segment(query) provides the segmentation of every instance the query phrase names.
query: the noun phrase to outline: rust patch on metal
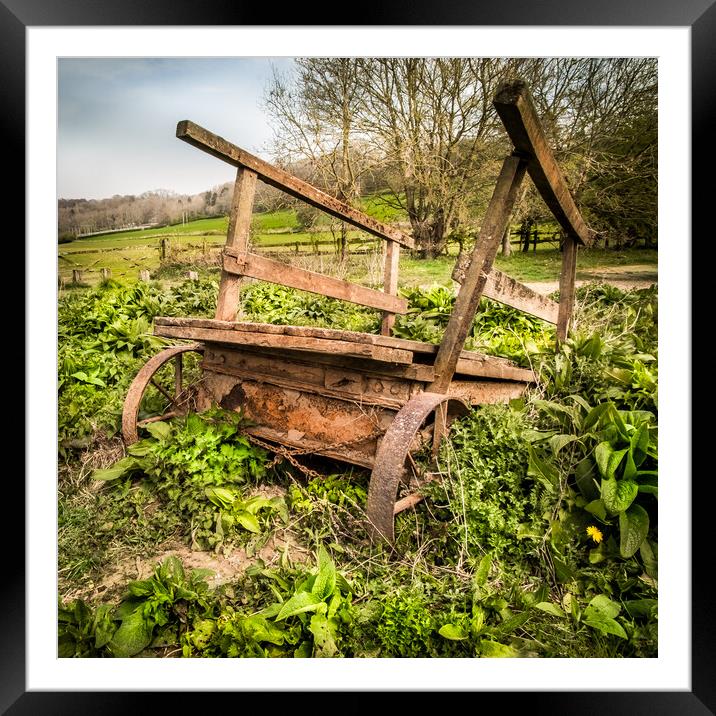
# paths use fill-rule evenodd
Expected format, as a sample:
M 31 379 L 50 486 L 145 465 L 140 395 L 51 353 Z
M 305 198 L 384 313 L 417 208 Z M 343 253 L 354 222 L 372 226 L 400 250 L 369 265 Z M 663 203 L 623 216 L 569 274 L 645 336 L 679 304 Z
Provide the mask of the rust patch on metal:
M 239 412 L 242 407 L 246 402 L 246 395 L 240 382 L 238 383 L 220 400 L 219 404 L 222 408 Z
M 255 380 L 243 380 L 220 373 L 204 370 L 204 388 L 211 395 L 214 402 L 225 408 L 238 411 L 261 429 L 270 431 L 271 439 L 279 441 L 286 445 L 295 445 L 296 441 L 290 437 L 301 434 L 307 444 L 329 445 L 345 441 L 356 441 L 357 445 L 343 455 L 347 462 L 363 465 L 372 465 L 377 446 L 376 431 L 385 432 L 392 422 L 396 410 L 373 405 L 362 405 L 360 401 L 315 394 L 306 390 L 293 389 Z

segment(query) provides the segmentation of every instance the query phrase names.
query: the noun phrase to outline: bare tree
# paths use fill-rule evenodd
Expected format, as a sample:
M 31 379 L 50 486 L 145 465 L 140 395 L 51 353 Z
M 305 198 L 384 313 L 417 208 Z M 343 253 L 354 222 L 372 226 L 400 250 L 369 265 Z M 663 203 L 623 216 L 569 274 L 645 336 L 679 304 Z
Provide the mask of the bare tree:
M 355 136 L 355 114 L 363 87 L 359 80 L 357 60 L 349 58 L 301 58 L 296 61 L 296 73 L 292 76 L 282 75 L 275 71 L 264 98 L 265 108 L 275 122 L 274 150 L 286 162 L 293 163 L 301 159 L 309 161 L 314 174 L 310 179 L 342 201 L 355 204 L 359 201 L 361 192 L 361 176 L 369 167 L 364 157 L 370 153 L 368 146 Z M 341 221 L 339 245 L 341 256 L 345 257 L 348 241 L 347 226 Z
M 470 204 L 486 185 L 486 176 L 499 150 L 495 113 L 490 111 L 490 101 L 498 83 L 510 71 L 511 61 L 482 59 L 440 58 L 378 58 L 361 61 L 362 79 L 365 89 L 359 114 L 360 130 L 375 138 L 383 150 L 394 201 L 407 214 L 418 249 L 423 257 L 435 256 L 445 249 L 447 233 L 465 219 Z

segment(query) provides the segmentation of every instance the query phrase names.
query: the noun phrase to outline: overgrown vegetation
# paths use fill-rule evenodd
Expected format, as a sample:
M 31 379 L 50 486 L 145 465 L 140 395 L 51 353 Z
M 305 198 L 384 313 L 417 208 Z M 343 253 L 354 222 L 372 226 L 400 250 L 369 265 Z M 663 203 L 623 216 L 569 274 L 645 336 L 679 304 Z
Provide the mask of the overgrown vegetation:
M 486 301 L 469 338 L 474 348 L 528 362 L 539 373 L 539 384 L 520 401 L 478 408 L 454 424 L 435 464 L 422 461 L 435 478 L 426 486 L 427 500 L 396 517 L 396 554 L 369 544 L 362 526 L 367 490 L 367 473 L 335 463 L 317 463 L 326 479 L 309 479 L 246 440 L 241 416 L 218 409 L 149 425 L 142 439 L 125 452 L 117 439 L 122 399 L 134 374 L 162 342 L 150 333 L 156 315 L 212 315 L 217 283 L 207 280 L 176 286 L 109 284 L 61 299 L 59 309 L 59 576 L 59 653 L 61 657 L 161 656 L 216 657 L 647 657 L 657 656 L 658 495 L 656 289 L 627 292 L 596 283 L 579 290 L 574 332 L 556 353 L 550 326 Z M 378 330 L 378 313 L 256 282 L 242 292 L 246 318 L 277 323 L 306 323 L 364 331 Z M 454 300 L 449 289 L 407 290 L 411 311 L 396 324 L 398 335 L 436 342 L 445 325 Z M 166 554 L 168 543 L 206 552 L 214 563 L 241 554 L 241 568 L 217 578 Z M 108 582 L 120 559 L 147 558 L 153 567 L 140 578 Z

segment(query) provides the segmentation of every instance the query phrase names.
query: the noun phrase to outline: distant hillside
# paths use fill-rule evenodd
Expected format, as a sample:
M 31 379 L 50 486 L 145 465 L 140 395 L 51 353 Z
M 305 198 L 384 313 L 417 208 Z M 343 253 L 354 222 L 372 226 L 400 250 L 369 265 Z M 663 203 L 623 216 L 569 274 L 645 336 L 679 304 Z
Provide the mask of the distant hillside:
M 191 196 L 161 189 L 136 195 L 116 195 L 107 199 L 62 198 L 58 200 L 58 239 L 61 244 L 83 235 L 105 233 L 144 227 L 159 227 L 178 224 L 204 218 L 229 215 L 234 183 L 228 182 Z M 271 212 L 299 207 L 299 203 L 282 192 L 261 182 L 257 182 L 254 212 Z M 363 186 L 365 196 L 364 202 L 369 214 L 388 221 L 395 220 L 397 212 L 376 199 L 384 189 L 381 182 Z M 307 164 L 303 162 L 288 166 L 290 172 L 320 187 Z
M 96 200 L 60 198 L 58 202 L 58 238 L 60 242 L 71 240 L 81 235 L 102 233 L 147 226 L 163 226 L 229 214 L 233 184 L 228 182 L 192 196 L 165 190 L 158 190 L 136 195 L 116 195 L 110 198 Z M 271 187 L 258 182 L 256 194 L 255 211 L 269 211 L 290 203 L 287 197 Z

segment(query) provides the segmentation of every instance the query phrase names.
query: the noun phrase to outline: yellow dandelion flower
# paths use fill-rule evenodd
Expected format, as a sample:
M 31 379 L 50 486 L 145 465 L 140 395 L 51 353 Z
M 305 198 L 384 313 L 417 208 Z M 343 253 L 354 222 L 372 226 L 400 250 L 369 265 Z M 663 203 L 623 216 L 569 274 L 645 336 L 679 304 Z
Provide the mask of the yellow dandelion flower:
M 591 537 L 594 542 L 598 544 L 603 540 L 603 533 L 595 526 L 591 525 L 586 528 L 586 532 L 589 537 Z

